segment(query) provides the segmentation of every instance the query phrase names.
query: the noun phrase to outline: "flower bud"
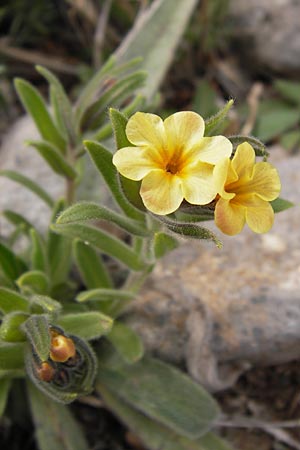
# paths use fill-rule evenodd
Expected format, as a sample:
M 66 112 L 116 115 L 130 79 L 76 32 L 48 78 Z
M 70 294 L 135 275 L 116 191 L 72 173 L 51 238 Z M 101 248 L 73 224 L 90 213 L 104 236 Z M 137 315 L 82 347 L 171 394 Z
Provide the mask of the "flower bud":
M 58 362 L 66 362 L 70 358 L 74 357 L 76 353 L 75 346 L 73 340 L 65 336 L 54 331 L 51 331 L 51 338 L 50 357 L 53 361 Z
M 36 372 L 38 377 L 41 381 L 50 382 L 53 378 L 55 373 L 55 369 L 47 362 L 42 362 L 40 366 L 36 369 Z

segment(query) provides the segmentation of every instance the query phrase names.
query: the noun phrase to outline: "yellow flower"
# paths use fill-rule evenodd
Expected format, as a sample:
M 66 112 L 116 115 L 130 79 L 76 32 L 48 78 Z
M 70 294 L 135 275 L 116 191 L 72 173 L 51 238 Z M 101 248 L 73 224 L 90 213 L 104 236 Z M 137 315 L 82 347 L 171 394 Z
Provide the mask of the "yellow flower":
M 135 113 L 129 120 L 126 127 L 126 133 L 128 140 L 135 146 L 122 148 L 116 152 L 113 158 L 113 162 L 119 172 L 127 178 L 138 181 L 142 179 L 140 194 L 147 209 L 156 214 L 163 215 L 171 213 L 177 210 L 184 198 L 191 204 L 201 205 L 210 203 L 216 196 L 217 190 L 213 180 L 213 169 L 216 163 L 225 157 L 230 157 L 232 150 L 232 143 L 224 136 L 204 137 L 205 124 L 203 118 L 194 112 L 187 111 L 173 114 L 164 121 L 157 115 L 139 112 Z
M 277 170 L 270 164 L 266 162 L 255 162 L 255 152 L 251 145 L 246 142 L 238 146 L 235 154 L 232 160 L 226 158 L 215 166 L 214 171 L 214 176 L 215 182 L 218 187 L 218 193 L 220 197 L 217 202 L 215 210 L 215 222 L 222 232 L 229 235 L 234 235 L 239 233 L 246 223 L 255 233 L 264 233 L 270 230 L 273 224 L 274 218 L 274 212 L 269 202 L 277 198 L 280 192 L 281 184 Z

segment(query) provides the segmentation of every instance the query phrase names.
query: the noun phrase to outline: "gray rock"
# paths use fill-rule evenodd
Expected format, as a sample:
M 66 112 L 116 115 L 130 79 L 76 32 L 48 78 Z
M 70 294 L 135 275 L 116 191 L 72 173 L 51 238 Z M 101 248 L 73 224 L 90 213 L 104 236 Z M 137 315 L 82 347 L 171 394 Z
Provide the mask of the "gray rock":
M 127 317 L 128 321 L 142 337 L 148 350 L 164 359 L 186 367 L 192 376 L 212 391 L 231 386 L 242 371 L 253 365 L 267 365 L 285 362 L 300 357 L 300 214 L 298 206 L 276 215 L 274 226 L 268 234 L 258 235 L 245 228 L 241 234 L 235 237 L 220 236 L 225 246 L 220 250 L 208 243 L 188 242 L 165 258 L 159 263 Z M 300 192 L 300 156 L 287 157 L 282 150 L 274 149 L 271 160 L 275 160 L 282 179 L 282 197 L 299 204 Z M 213 223 L 206 223 L 209 228 L 214 229 Z
M 29 140 L 41 140 L 34 123 L 30 117 L 26 115 L 16 121 L 4 137 L 0 151 L 0 170 L 13 170 L 21 173 L 42 186 L 54 200 L 55 200 L 65 195 L 65 179 L 53 172 L 53 171 L 35 149 L 24 143 Z M 22 215 L 34 225 L 39 230 L 43 232 L 47 229 L 51 215 L 49 207 L 33 193 L 22 186 L 5 177 L 0 177 L 0 211 L 10 209 Z M 112 204 L 111 199 L 89 157 L 86 154 L 86 175 L 78 193 L 78 199 L 87 199 L 96 201 L 100 200 L 106 204 Z M 0 215 L 0 235 L 7 236 L 12 229 L 9 223 Z
M 234 39 L 236 43 L 235 49 L 240 51 L 243 62 L 246 66 L 247 70 L 256 70 L 258 65 L 260 69 L 270 71 L 270 70 L 282 75 L 298 75 L 300 72 L 300 2 L 296 0 L 230 0 L 230 6 L 229 21 Z

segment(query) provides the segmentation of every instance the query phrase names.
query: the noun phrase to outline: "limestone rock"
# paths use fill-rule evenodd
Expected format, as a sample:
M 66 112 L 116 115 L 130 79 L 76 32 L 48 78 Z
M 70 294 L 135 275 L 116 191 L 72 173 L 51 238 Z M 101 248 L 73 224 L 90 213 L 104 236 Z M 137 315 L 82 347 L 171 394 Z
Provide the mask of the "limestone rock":
M 212 391 L 231 386 L 241 372 L 252 365 L 269 365 L 288 361 L 300 357 L 300 214 L 298 206 L 276 215 L 274 226 L 268 234 L 258 235 L 245 228 L 241 234 L 235 237 L 220 236 L 225 246 L 220 251 L 213 244 L 190 241 L 169 255 L 159 263 L 127 318 L 128 322 L 140 333 L 148 350 L 167 360 L 186 367 L 193 377 Z M 281 196 L 299 204 L 300 192 L 300 156 L 289 157 L 278 149 L 273 151 L 270 161 L 275 160 L 280 173 L 283 187 Z M 213 223 L 207 223 L 208 228 L 214 229 Z
M 240 52 L 243 63 L 248 70 L 253 70 L 257 66 L 263 70 L 272 71 L 279 74 L 287 76 L 300 74 L 300 28 L 299 24 L 300 10 L 300 1 L 290 0 L 230 0 L 230 6 L 229 21 L 231 32 L 233 35 L 235 44 L 234 49 Z

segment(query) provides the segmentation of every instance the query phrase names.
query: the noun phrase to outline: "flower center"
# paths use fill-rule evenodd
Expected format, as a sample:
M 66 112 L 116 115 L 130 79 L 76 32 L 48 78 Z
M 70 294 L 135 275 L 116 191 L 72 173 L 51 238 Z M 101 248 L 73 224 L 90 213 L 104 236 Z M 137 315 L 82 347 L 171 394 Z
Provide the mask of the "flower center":
M 165 170 L 167 170 L 165 171 L 174 175 L 179 171 L 178 163 L 176 162 L 170 161 L 166 166 Z

